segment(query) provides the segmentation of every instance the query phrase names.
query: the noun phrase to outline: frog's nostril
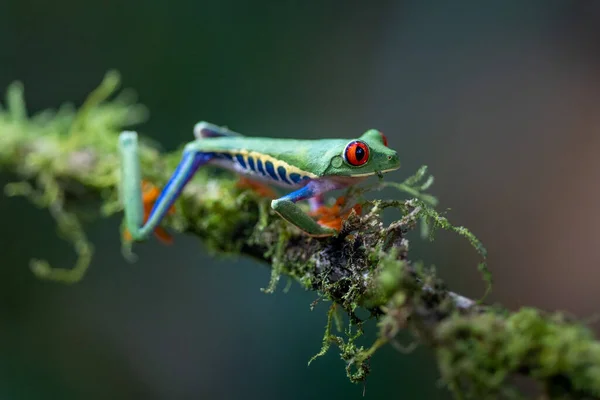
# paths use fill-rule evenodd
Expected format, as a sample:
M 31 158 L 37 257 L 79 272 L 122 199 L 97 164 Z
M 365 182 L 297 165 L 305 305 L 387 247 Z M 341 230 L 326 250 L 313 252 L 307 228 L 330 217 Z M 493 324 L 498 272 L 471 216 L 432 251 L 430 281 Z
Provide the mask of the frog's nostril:
M 389 161 L 391 161 L 393 157 L 391 155 L 387 157 Z

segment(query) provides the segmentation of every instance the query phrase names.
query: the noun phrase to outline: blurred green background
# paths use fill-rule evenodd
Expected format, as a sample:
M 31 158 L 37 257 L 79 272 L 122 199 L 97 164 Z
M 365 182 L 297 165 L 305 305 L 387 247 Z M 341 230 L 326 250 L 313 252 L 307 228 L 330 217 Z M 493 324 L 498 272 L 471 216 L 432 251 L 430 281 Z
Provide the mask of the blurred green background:
M 95 1 L 0 0 L 0 89 L 16 79 L 23 80 L 30 111 L 54 107 L 67 100 L 80 103 L 110 67 L 121 71 L 125 86 L 134 88 L 152 113 L 149 122 L 137 128 L 171 151 L 192 138 L 193 123 L 204 119 L 252 135 L 320 138 L 357 136 L 369 127 L 383 130 L 399 153 L 404 167 L 387 178 L 399 181 L 426 163 L 437 179 L 433 189 L 453 222 L 470 227 L 487 245 L 496 282 L 492 299 L 512 308 L 530 305 L 586 317 L 598 312 L 600 267 L 600 159 L 600 23 L 600 3 L 596 1 L 337 1 Z M 307 367 L 307 360 L 318 351 L 326 319 L 326 303 L 310 311 L 315 295 L 293 285 L 289 293 L 263 294 L 259 289 L 267 284 L 270 270 L 248 259 L 213 258 L 194 237 L 177 237 L 175 246 L 161 246 L 152 242 L 135 248 L 141 260 L 132 266 L 121 257 L 117 218 L 95 221 L 86 227 L 97 253 L 82 283 L 70 286 L 35 280 L 27 267 L 30 257 L 48 258 L 54 265 L 68 266 L 75 260 L 70 248 L 57 237 L 50 217 L 21 199 L 0 198 L 0 399 L 101 399 L 110 398 L 181 399 L 195 398 L 330 399 L 362 398 L 363 387 L 350 384 L 335 350 Z M 388 346 L 375 355 L 366 388 L 366 398 L 442 399 L 449 396 L 438 384 L 434 355 L 424 347 L 406 356 Z M 452 289 L 475 298 L 484 292 L 469 245 L 451 235 L 441 234 L 435 243 L 413 242 L 412 258 L 435 264 Z M 16 178 L 2 171 L 0 185 Z M 371 322 L 365 345 L 375 329 Z

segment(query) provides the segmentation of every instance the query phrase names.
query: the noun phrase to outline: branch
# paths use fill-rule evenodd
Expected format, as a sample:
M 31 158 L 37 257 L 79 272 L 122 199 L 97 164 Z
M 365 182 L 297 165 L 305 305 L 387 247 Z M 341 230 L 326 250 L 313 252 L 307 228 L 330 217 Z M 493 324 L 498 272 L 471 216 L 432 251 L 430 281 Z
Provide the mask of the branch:
M 322 299 L 331 301 L 322 349 L 316 357 L 323 354 L 333 345 L 338 347 L 352 382 L 364 381 L 369 371 L 369 359 L 386 342 L 400 349 L 395 337 L 400 330 L 410 330 L 418 343 L 434 348 L 443 382 L 457 397 L 482 398 L 516 394 L 515 375 L 525 376 L 539 383 L 539 390 L 550 398 L 600 398 L 600 345 L 586 326 L 557 314 L 547 314 L 531 308 L 510 312 L 499 307 L 486 306 L 450 291 L 433 271 L 410 259 L 406 235 L 420 224 L 430 230 L 447 229 L 462 235 L 485 257 L 485 249 L 466 228 L 453 226 L 429 206 L 433 198 L 424 193 L 433 180 L 420 184 L 425 175 L 425 169 L 401 184 L 388 184 L 417 197 L 406 201 L 372 201 L 363 203 L 364 215 L 351 214 L 338 237 L 319 239 L 309 238 L 271 212 L 268 202 L 252 192 L 239 189 L 231 174 L 203 169 L 193 179 L 178 202 L 176 214 L 167 219 L 165 227 L 197 236 L 213 251 L 240 254 L 258 259 L 272 268 L 272 278 L 265 292 L 274 292 L 281 274 L 287 275 L 307 289 L 318 292 Z M 121 211 L 119 196 L 119 163 L 117 153 L 117 134 L 123 128 L 144 120 L 146 112 L 129 92 L 123 92 L 109 102 L 105 100 L 115 92 L 119 80 L 116 73 L 109 73 L 99 88 L 90 95 L 78 112 L 70 105 L 28 117 L 24 106 L 22 84 L 14 84 L 8 90 L 5 110 L 0 109 L 0 167 L 15 173 L 21 181 L 5 186 L 6 195 L 25 196 L 41 207 L 48 208 L 56 220 L 61 234 L 73 243 L 79 258 L 74 268 L 52 268 L 46 261 L 33 260 L 31 268 L 38 277 L 71 283 L 78 282 L 83 276 L 94 251 L 73 208 L 91 205 L 97 215 L 104 217 Z M 161 187 L 179 160 L 180 152 L 163 154 L 148 144 L 142 144 L 140 155 L 145 179 Z M 379 337 L 370 347 L 364 348 L 356 344 L 364 323 L 354 314 L 357 308 L 367 309 L 380 323 Z M 387 208 L 399 209 L 404 217 L 388 225 L 383 224 L 380 213 Z M 349 317 L 349 328 L 341 334 L 341 311 Z M 488 283 L 491 279 L 483 262 L 479 267 Z

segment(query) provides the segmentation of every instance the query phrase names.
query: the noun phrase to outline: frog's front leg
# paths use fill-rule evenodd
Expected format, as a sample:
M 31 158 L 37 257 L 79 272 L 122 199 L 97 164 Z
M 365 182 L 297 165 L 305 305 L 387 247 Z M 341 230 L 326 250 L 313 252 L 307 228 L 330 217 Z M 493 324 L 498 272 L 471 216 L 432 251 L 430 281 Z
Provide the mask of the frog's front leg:
M 127 230 L 134 240 L 144 240 L 156 229 L 197 169 L 212 158 L 212 154 L 202 152 L 199 142 L 192 142 L 186 145 L 180 162 L 167 184 L 158 197 L 145 222 L 144 221 L 144 208 L 141 189 L 141 175 L 138 154 L 137 133 L 128 131 L 121 133 L 119 141 L 122 169 L 121 174 L 122 192 Z
M 334 235 L 338 231 L 323 226 L 319 224 L 312 218 L 308 215 L 295 203 L 301 200 L 310 199 L 337 188 L 329 182 L 316 180 L 310 182 L 304 187 L 278 199 L 272 200 L 271 207 L 286 220 L 312 236 L 322 237 Z

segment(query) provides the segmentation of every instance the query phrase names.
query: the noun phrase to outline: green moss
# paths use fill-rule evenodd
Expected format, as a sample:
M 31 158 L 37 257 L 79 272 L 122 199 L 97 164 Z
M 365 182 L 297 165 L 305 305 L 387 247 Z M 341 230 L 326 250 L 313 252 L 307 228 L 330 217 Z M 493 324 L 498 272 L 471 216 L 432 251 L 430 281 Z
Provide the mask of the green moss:
M 202 180 L 202 184 L 192 185 L 188 188 L 188 198 L 176 204 L 181 207 L 177 210 L 182 221 L 194 221 L 190 225 L 181 224 L 182 230 L 200 233 L 204 245 L 211 251 L 237 254 L 245 243 L 253 226 L 258 222 L 258 214 L 255 200 L 246 194 L 232 196 L 231 193 L 239 193 L 233 180 L 225 180 L 217 182 L 212 179 Z
M 276 245 L 269 248 L 265 253 L 265 257 L 271 258 L 271 275 L 269 283 L 266 289 L 262 289 L 266 293 L 274 293 L 282 273 L 286 272 L 286 267 L 284 259 L 286 246 L 290 238 L 290 233 L 287 226 L 281 226 L 280 233 Z M 281 221 L 283 225 L 285 222 Z
M 349 380 L 354 383 L 363 382 L 366 378 L 370 370 L 369 360 L 376 348 L 375 346 L 368 350 L 356 344 L 357 339 L 363 335 L 362 324 L 352 320 L 345 334 L 345 338 L 332 333 L 334 322 L 339 333 L 341 330 L 341 319 L 339 315 L 339 306 L 334 303 L 330 307 L 327 316 L 327 322 L 322 344 L 321 350 L 309 360 L 308 365 L 309 365 L 318 358 L 326 354 L 332 345 L 336 345 L 340 351 L 340 357 L 346 364 L 346 370 Z
M 12 183 L 5 186 L 5 195 L 10 196 L 23 196 L 40 208 L 48 208 L 56 222 L 59 234 L 72 244 L 78 257 L 75 266 L 71 268 L 52 268 L 46 260 L 32 259 L 30 265 L 31 270 L 37 277 L 67 283 L 75 283 L 82 279 L 90 264 L 93 253 L 93 247 L 86 236 L 79 220 L 74 214 L 64 210 L 64 194 L 55 178 L 49 173 L 40 175 L 37 180 L 38 188 L 34 187 L 27 182 Z
M 448 382 L 453 382 L 456 389 L 469 398 L 494 398 L 508 390 L 513 389 L 511 379 L 515 374 L 524 372 L 542 384 L 549 393 L 554 393 L 558 386 L 573 393 L 585 394 L 589 396 L 600 396 L 600 344 L 595 341 L 591 331 L 582 325 L 566 322 L 561 313 L 545 316 L 535 309 L 526 308 L 507 316 L 490 313 L 468 317 L 456 315 L 441 324 L 436 331 L 437 352 L 442 377 Z
M 10 196 L 23 196 L 40 208 L 47 208 L 57 223 L 59 234 L 73 245 L 78 257 L 74 268 L 52 268 L 45 260 L 32 260 L 30 266 L 37 277 L 69 283 L 75 283 L 83 277 L 92 259 L 93 248 L 87 239 L 78 216 L 67 209 L 65 180 L 74 180 L 80 184 L 94 186 L 101 191 L 105 201 L 103 209 L 105 215 L 117 210 L 117 197 L 114 189 L 117 185 L 116 129 L 143 121 L 147 113 L 144 107 L 135 104 L 131 94 L 119 95 L 109 103 L 105 103 L 106 99 L 114 93 L 119 84 L 119 75 L 115 72 L 109 72 L 99 87 L 90 94 L 78 112 L 68 104 L 55 111 L 47 110 L 28 118 L 24 97 L 24 86 L 18 82 L 9 86 L 6 96 L 6 110 L 0 109 L 0 167 L 7 167 L 18 173 L 23 180 L 5 186 L 5 193 Z M 106 155 L 100 158 L 99 152 Z

